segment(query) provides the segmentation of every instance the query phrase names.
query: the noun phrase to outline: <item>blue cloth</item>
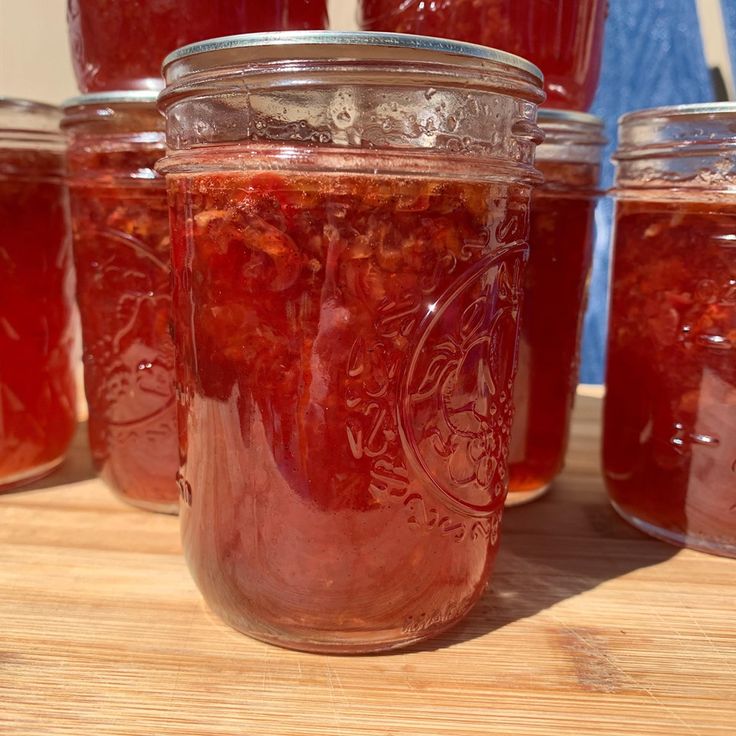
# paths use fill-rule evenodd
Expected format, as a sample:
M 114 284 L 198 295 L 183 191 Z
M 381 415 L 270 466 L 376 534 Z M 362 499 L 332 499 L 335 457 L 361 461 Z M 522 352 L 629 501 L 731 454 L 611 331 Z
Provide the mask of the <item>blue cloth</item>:
M 736 0 L 721 0 L 721 4 L 723 11 L 726 32 L 729 44 L 732 68 L 736 71 Z
M 600 86 L 591 111 L 606 120 L 609 143 L 605 153 L 603 185 L 610 188 L 613 181 L 613 167 L 609 160 L 616 144 L 616 121 L 622 113 L 637 109 L 673 104 L 713 100 L 712 87 L 703 52 L 695 0 L 610 0 Z M 581 381 L 587 383 L 602 383 L 604 378 L 605 342 L 610 253 L 611 224 L 613 207 L 609 199 L 599 205 L 596 218 L 597 230 L 588 310 L 585 318 L 582 354 Z M 736 33 L 736 0 L 722 0 L 729 9 L 728 16 Z

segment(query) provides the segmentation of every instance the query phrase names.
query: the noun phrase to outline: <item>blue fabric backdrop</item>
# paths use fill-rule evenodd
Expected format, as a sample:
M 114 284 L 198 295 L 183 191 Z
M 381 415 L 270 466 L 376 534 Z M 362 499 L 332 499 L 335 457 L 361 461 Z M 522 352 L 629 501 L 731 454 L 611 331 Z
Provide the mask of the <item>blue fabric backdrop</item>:
M 731 52 L 732 64 L 736 61 L 736 0 L 721 0 L 721 2 L 724 14 L 727 32 L 729 39 Z
M 603 184 L 608 188 L 613 182 L 613 168 L 609 160 L 616 142 L 616 120 L 622 113 L 636 109 L 672 104 L 713 100 L 710 77 L 705 61 L 699 29 L 695 0 L 611 0 L 607 27 L 600 87 L 592 111 L 606 120 L 609 145 L 606 151 Z M 611 200 L 604 200 L 597 210 L 597 234 L 588 313 L 585 319 L 582 354 L 581 381 L 588 383 L 603 383 L 604 374 L 605 341 L 612 205 Z M 731 26 L 736 32 L 736 0 L 722 0 Z

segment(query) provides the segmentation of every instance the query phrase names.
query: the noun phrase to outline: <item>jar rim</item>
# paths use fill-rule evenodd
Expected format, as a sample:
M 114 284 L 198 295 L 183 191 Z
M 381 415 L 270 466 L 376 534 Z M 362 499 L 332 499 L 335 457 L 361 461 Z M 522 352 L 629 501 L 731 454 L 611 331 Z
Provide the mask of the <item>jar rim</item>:
M 528 60 L 510 53 L 475 44 L 441 38 L 395 33 L 356 31 L 316 31 L 312 30 L 257 33 L 226 36 L 185 45 L 167 55 L 163 61 L 162 73 L 168 82 L 167 69 L 178 62 L 193 56 L 236 49 L 252 50 L 256 57 L 261 55 L 266 47 L 281 47 L 285 58 L 285 49 L 307 48 L 331 50 L 330 58 L 334 58 L 335 46 L 346 46 L 356 54 L 356 49 L 381 47 L 399 49 L 409 52 L 439 52 L 466 59 L 499 63 L 528 73 L 542 82 L 544 78 L 541 70 Z
M 654 120 L 661 118 L 667 118 L 732 115 L 736 115 L 736 102 L 727 101 L 725 102 L 693 103 L 647 108 L 626 113 L 619 117 L 618 123 L 621 128 L 633 123 Z
M 112 91 L 84 94 L 72 97 L 65 100 L 61 103 L 60 107 L 63 112 L 70 108 L 88 105 L 108 104 L 112 103 L 119 104 L 155 104 L 159 95 L 160 90 L 118 90 Z
M 649 159 L 663 159 L 682 155 L 714 157 L 724 153 L 731 154 L 736 147 L 736 102 L 716 102 L 667 106 L 634 111 L 624 115 L 619 119 L 618 132 L 618 146 L 612 160 L 617 163 Z
M 537 119 L 539 124 L 546 122 L 564 122 L 579 123 L 588 126 L 603 129 L 605 125 L 605 121 L 601 117 L 585 112 L 542 107 L 539 109 Z
M 0 136 L 11 133 L 14 137 L 18 134 L 25 134 L 40 135 L 46 138 L 61 137 L 60 126 L 62 114 L 60 108 L 54 105 L 27 99 L 4 96 L 0 96 Z

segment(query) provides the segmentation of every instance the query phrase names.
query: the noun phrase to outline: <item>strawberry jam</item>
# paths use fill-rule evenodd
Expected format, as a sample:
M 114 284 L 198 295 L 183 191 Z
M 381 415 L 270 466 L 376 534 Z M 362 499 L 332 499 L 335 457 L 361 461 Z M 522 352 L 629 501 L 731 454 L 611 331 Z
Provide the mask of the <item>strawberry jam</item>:
M 610 322 L 604 443 L 604 465 L 610 497 L 619 511 L 646 530 L 671 541 L 736 555 L 736 317 L 736 203 L 703 203 L 622 201 L 617 204 L 613 285 Z
M 263 174 L 170 176 L 174 228 L 175 322 L 180 361 L 180 417 L 184 544 L 193 574 L 208 599 L 232 624 L 270 638 L 270 625 L 290 632 L 379 629 L 400 640 L 439 627 L 469 608 L 482 592 L 484 572 L 495 556 L 504 497 L 519 293 L 525 249 L 517 244 L 526 222 L 526 205 L 521 195 L 503 186 L 340 175 Z
M 93 98 L 77 98 L 66 105 L 65 127 L 69 138 L 70 196 L 78 297 L 83 329 L 85 386 L 89 410 L 89 433 L 93 458 L 101 477 L 125 500 L 143 508 L 161 511 L 176 511 L 178 504 L 176 477 L 178 462 L 174 397 L 174 353 L 169 331 L 170 292 L 168 207 L 164 182 L 152 169 L 163 150 L 162 119 L 150 101 L 139 100 L 140 94 L 111 93 Z
M 360 0 L 362 27 L 366 30 L 416 34 L 455 39 L 480 44 L 513 53 L 530 60 L 542 69 L 545 76 L 546 106 L 586 111 L 592 104 L 599 78 L 607 4 L 607 0 L 436 0 L 430 3 L 423 0 Z
M 68 21 L 74 68 L 79 87 L 84 92 L 136 89 L 158 89 L 164 85 L 159 72 L 164 57 L 181 46 L 198 41 L 236 34 L 267 31 L 322 29 L 327 25 L 326 0 L 168 0 L 68 0 Z
M 74 337 L 72 318 L 73 286 L 71 250 L 66 234 L 63 192 L 63 146 L 58 130 L 59 114 L 55 108 L 23 101 L 3 99 L 0 103 L 0 220 L 3 224 L 0 234 L 0 447 L 0 491 L 48 473 L 62 461 L 73 435 L 76 423 L 74 374 L 72 360 Z
M 510 480 L 507 506 L 529 501 L 543 493 L 563 467 L 573 403 L 578 380 L 579 347 L 586 288 L 591 263 L 594 219 L 602 147 L 605 141 L 602 121 L 592 115 L 542 109 L 539 122 L 545 133 L 545 143 L 538 148 L 537 165 L 544 175 L 545 183 L 534 191 L 532 199 L 529 261 L 525 279 L 519 366 L 515 384 L 515 413 L 510 454 Z
M 736 109 L 731 102 L 657 108 L 631 113 L 621 118 L 616 163 L 616 204 L 603 449 L 606 484 L 614 508 L 638 529 L 669 542 L 736 558 L 736 204 L 734 172 L 730 162 L 736 140 Z

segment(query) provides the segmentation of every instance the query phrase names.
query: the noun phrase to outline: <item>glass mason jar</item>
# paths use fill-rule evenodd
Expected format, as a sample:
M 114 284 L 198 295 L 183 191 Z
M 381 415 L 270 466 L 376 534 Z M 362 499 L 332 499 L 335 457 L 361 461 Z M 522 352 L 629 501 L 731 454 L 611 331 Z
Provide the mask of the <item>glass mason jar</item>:
M 161 104 L 167 116 L 168 155 L 165 164 L 171 205 L 180 436 L 183 546 L 192 574 L 210 606 L 232 626 L 257 638 L 302 650 L 355 652 L 388 649 L 432 636 L 459 620 L 482 595 L 495 556 L 505 493 L 521 281 L 526 258 L 530 186 L 539 177 L 531 162 L 540 134 L 534 119 L 542 95 L 539 71 L 523 60 L 465 44 L 383 34 L 305 33 L 243 37 L 187 47 L 167 59 Z
M 615 248 L 610 318 L 604 436 L 604 471 L 611 502 L 622 517 L 640 529 L 665 541 L 736 558 L 736 195 L 736 104 L 705 104 L 644 110 L 624 116 L 620 121 L 616 187 Z
M 140 89 L 159 89 L 164 85 L 160 73 L 162 60 L 169 53 L 182 45 L 211 38 L 247 32 L 323 29 L 327 24 L 327 0 L 176 0 L 68 0 L 67 17 L 74 72 L 81 92 L 92 92 Z
M 167 198 L 164 180 L 153 167 L 164 152 L 163 118 L 155 106 L 156 92 L 112 92 L 74 98 L 65 103 L 63 125 L 68 141 L 68 178 L 78 298 L 82 321 L 85 387 L 89 411 L 89 435 L 93 458 L 103 480 L 126 501 L 143 508 L 174 513 L 178 508 L 178 450 L 174 388 L 174 349 L 169 330 L 170 306 L 170 245 Z
M 546 106 L 585 111 L 591 106 L 597 88 L 601 64 L 604 31 L 608 0 L 435 0 L 429 3 L 422 0 L 358 0 L 361 27 L 366 30 L 422 34 L 476 43 L 501 49 L 531 60 L 543 70 L 545 78 Z
M 568 441 L 571 412 L 578 380 L 580 336 L 592 254 L 595 209 L 597 203 L 602 151 L 606 142 L 602 120 L 590 114 L 556 110 L 541 110 L 538 121 L 545 135 L 545 142 L 537 148 L 536 163 L 545 178 L 544 184 L 535 190 L 532 197 L 529 258 L 524 285 L 519 362 L 514 391 L 515 410 L 509 461 L 509 493 L 506 504 L 514 505 L 530 501 L 542 495 L 562 469 Z
M 0 294 L 0 492 L 45 475 L 61 463 L 70 444 L 76 425 L 75 387 L 73 364 L 74 331 L 73 324 L 73 275 L 70 243 L 67 238 L 64 211 L 64 144 L 59 129 L 60 111 L 52 106 L 28 101 L 0 97 Z

